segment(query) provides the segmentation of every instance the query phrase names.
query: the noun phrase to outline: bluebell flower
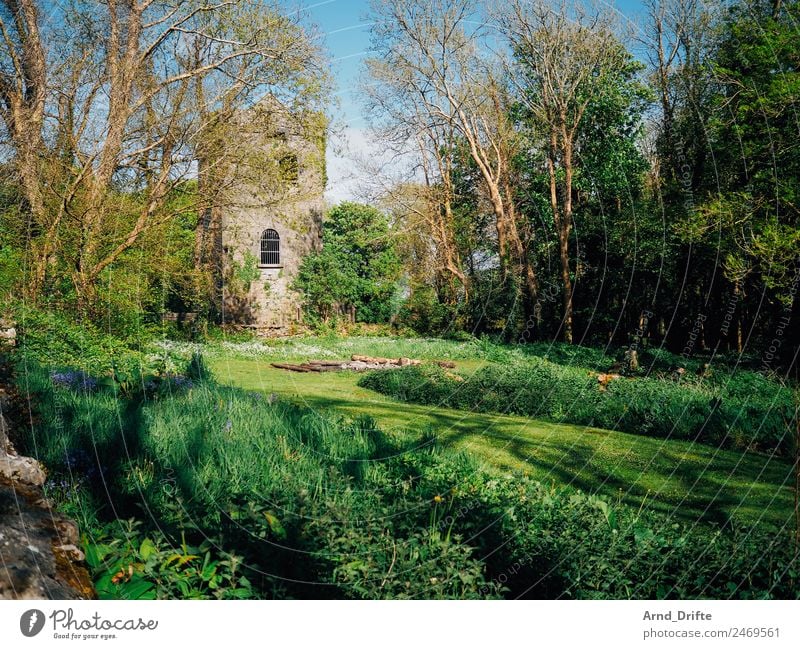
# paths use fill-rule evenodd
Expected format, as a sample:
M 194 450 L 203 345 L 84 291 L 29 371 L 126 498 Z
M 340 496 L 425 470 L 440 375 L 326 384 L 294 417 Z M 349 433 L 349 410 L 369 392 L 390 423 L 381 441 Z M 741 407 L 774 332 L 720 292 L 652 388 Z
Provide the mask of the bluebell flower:
M 188 390 L 193 387 L 193 381 L 189 378 L 184 376 L 178 375 L 173 376 L 169 377 L 169 381 L 172 386 L 177 389 L 181 389 Z
M 68 471 L 72 480 L 72 484 L 63 483 L 62 488 L 69 486 L 73 488 L 77 488 L 85 481 L 95 481 L 103 478 L 107 475 L 108 467 L 98 464 L 97 458 L 93 455 L 82 449 L 72 449 L 65 454 L 65 467 Z
M 78 370 L 71 370 L 60 372 L 51 372 L 51 380 L 55 386 L 64 388 L 79 392 L 89 393 L 95 390 L 98 384 L 97 379 L 82 371 Z

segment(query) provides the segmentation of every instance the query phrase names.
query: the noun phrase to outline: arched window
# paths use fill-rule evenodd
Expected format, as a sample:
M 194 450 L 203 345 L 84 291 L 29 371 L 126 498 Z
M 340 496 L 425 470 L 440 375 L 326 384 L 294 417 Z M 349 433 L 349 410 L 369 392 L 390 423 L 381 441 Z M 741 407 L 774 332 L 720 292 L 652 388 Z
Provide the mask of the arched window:
M 273 229 L 266 229 L 261 236 L 260 259 L 261 266 L 272 266 L 280 264 L 280 238 L 278 233 Z

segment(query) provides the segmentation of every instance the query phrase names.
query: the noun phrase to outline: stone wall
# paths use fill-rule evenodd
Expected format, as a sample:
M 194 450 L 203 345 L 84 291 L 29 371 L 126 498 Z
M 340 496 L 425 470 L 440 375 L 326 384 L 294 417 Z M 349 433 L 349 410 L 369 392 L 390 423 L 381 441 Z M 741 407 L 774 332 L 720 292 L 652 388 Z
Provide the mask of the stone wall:
M 225 181 L 231 188 L 213 220 L 219 225 L 218 252 L 223 279 L 222 317 L 225 323 L 254 326 L 264 333 L 285 333 L 302 320 L 300 296 L 290 288 L 303 258 L 310 252 L 320 248 L 323 210 L 324 172 L 324 135 L 319 129 L 309 128 L 272 103 L 266 102 L 242 115 L 236 128 L 228 132 L 228 144 L 237 148 L 237 156 L 227 156 L 232 161 Z M 276 230 L 280 238 L 280 264 L 268 266 L 260 263 L 261 235 L 268 229 Z M 287 159 L 296 172 L 287 172 L 281 166 Z M 244 274 L 246 283 L 239 279 Z
M 11 417 L 13 394 L 8 378 L 9 370 L 0 360 L 0 599 L 89 599 L 95 596 L 90 577 L 84 565 L 77 525 L 54 510 L 44 496 L 42 488 L 46 477 L 45 471 L 34 459 L 17 454 L 12 442 Z

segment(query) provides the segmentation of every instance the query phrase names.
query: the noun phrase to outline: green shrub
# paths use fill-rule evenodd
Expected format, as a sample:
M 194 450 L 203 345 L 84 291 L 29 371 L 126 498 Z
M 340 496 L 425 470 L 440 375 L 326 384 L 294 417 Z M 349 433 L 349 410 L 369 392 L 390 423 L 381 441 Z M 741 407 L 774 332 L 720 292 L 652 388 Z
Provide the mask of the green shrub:
M 800 590 L 800 558 L 784 536 L 761 532 L 753 528 L 722 528 L 706 525 L 681 525 L 661 516 L 614 506 L 599 498 L 574 492 L 549 489 L 523 478 L 513 482 L 501 480 L 488 483 L 481 494 L 482 501 L 499 522 L 495 533 L 502 541 L 502 560 L 494 570 L 494 581 L 520 597 L 593 599 L 598 598 L 641 599 L 728 598 L 795 598 Z
M 778 452 L 787 455 L 791 449 L 791 432 L 796 415 L 791 393 L 788 389 L 746 373 L 741 381 L 734 375 L 727 384 L 679 382 L 668 378 L 617 378 L 602 386 L 594 373 L 575 367 L 566 367 L 541 359 L 531 358 L 526 360 L 487 365 L 463 380 L 436 366 L 415 366 L 365 375 L 358 384 L 402 401 L 449 407 L 480 412 L 512 413 L 560 422 L 599 427 L 655 437 L 690 440 L 727 447 Z
M 543 358 L 557 364 L 562 365 L 605 371 L 615 363 L 618 353 L 607 348 L 603 350 L 596 348 L 557 342 L 533 342 L 523 348 L 526 354 Z
M 100 599 L 146 600 L 151 599 L 250 599 L 258 596 L 245 573 L 241 558 L 221 551 L 212 539 L 206 538 L 197 546 L 186 545 L 185 539 L 178 541 L 169 538 L 159 530 L 143 531 L 140 521 L 131 520 L 110 522 L 94 532 L 91 537 L 85 534 L 83 538 L 87 565 L 94 575 L 95 587 Z
M 398 315 L 398 321 L 421 335 L 447 335 L 459 330 L 458 315 L 456 308 L 441 302 L 436 292 L 432 287 L 424 285 L 414 285 L 409 296 L 403 303 Z
M 6 296 L 10 296 L 17 287 L 19 282 L 19 269 L 23 263 L 22 254 L 16 247 L 4 245 L 2 237 L 0 237 L 0 294 L 5 302 Z
M 321 250 L 312 252 L 303 258 L 293 286 L 303 294 L 304 310 L 314 324 L 327 323 L 354 308 L 357 321 L 371 323 L 386 323 L 396 311 L 398 306 L 398 284 L 401 274 L 401 261 L 388 217 L 374 207 L 344 201 L 329 210 L 323 223 Z
M 15 355 L 20 362 L 59 367 L 80 368 L 94 374 L 110 373 L 115 368 L 128 372 L 140 371 L 145 361 L 144 355 L 138 349 L 142 341 L 125 341 L 100 331 L 90 322 L 75 322 L 72 316 L 64 315 L 54 311 L 46 311 L 30 308 L 16 308 L 14 314 L 17 322 L 19 344 Z M 146 340 L 151 335 L 143 330 L 142 334 Z

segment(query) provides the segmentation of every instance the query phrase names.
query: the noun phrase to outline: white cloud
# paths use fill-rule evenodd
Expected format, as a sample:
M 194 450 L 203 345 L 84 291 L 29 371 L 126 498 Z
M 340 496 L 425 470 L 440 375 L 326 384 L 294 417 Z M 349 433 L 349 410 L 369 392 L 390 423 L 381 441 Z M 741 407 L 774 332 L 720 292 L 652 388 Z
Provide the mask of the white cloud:
M 326 153 L 328 181 L 324 197 L 331 203 L 336 203 L 346 200 L 359 200 L 363 198 L 363 188 L 368 179 L 368 174 L 363 167 L 363 161 L 369 159 L 374 153 L 374 145 L 370 141 L 366 129 L 348 126 L 339 133 L 332 135 L 329 141 Z
M 372 138 L 368 129 L 364 127 L 347 126 L 330 138 L 327 151 L 328 181 L 325 196 L 329 202 L 336 203 L 346 200 L 370 202 L 385 191 L 398 167 L 388 151 Z

